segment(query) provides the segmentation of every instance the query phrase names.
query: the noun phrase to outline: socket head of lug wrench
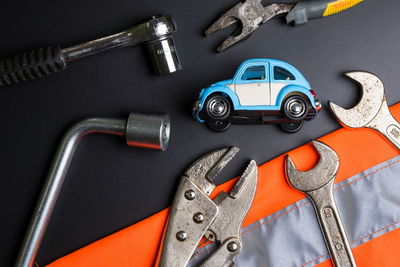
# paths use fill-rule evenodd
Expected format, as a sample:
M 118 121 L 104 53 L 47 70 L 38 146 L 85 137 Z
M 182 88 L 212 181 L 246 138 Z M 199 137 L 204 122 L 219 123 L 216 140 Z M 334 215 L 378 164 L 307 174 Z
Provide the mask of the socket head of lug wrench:
M 181 69 L 182 68 L 176 49 L 172 35 L 177 29 L 176 25 L 170 16 L 154 16 L 151 20 L 146 23 L 148 27 L 150 36 L 149 41 L 147 41 L 147 45 L 153 65 L 155 69 L 158 74 L 167 74 L 172 73 Z
M 307 192 L 316 190 L 322 187 L 335 177 L 339 166 L 339 160 L 338 156 L 335 151 L 328 146 L 321 142 L 317 141 L 312 141 L 312 144 L 319 154 L 320 158 L 318 163 L 313 169 L 306 171 L 298 171 L 296 167 L 291 159 L 288 154 L 286 157 L 286 176 L 288 180 L 290 185 L 296 189 L 303 192 Z
M 170 132 L 170 119 L 169 115 L 165 114 L 156 115 L 152 114 L 131 113 L 128 119 L 126 129 L 126 136 L 127 144 L 131 146 L 137 146 L 152 149 L 164 151 L 166 150 L 169 142 Z
M 345 75 L 357 82 L 361 85 L 362 91 L 362 97 L 357 105 L 350 109 L 345 109 L 331 102 L 329 102 L 330 107 L 332 111 L 337 118 L 344 127 L 355 128 L 364 127 L 376 117 L 385 101 L 384 86 L 382 81 L 375 75 L 371 73 L 363 71 L 354 71 L 345 73 Z

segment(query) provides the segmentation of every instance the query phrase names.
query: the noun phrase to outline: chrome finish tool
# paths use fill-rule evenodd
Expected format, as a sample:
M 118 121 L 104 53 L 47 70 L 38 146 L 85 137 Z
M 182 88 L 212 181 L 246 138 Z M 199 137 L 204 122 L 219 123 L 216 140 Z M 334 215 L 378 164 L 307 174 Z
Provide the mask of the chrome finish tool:
M 14 56 L 0 61 L 0 87 L 43 77 L 65 70 L 68 63 L 84 57 L 102 52 L 111 49 L 132 46 L 142 43 L 146 43 L 156 72 L 159 74 L 169 74 L 181 69 L 181 65 L 179 59 L 174 43 L 172 35 L 176 30 L 176 25 L 170 16 L 153 16 L 151 19 L 122 32 L 70 47 L 62 49 L 58 46 L 37 49 Z
M 276 3 L 265 6 L 262 5 L 262 0 L 246 0 L 246 1 L 239 3 L 225 13 L 213 24 L 204 32 L 207 36 L 230 25 L 240 21 L 242 26 L 241 31 L 234 32 L 234 34 L 228 37 L 216 50 L 220 52 L 242 40 L 248 38 L 260 25 L 281 14 L 287 13 L 286 18 L 286 23 L 290 23 L 294 22 L 294 25 L 304 24 L 310 19 L 322 18 L 328 16 L 341 12 L 354 6 L 363 1 L 364 0 L 317 0 L 305 1 L 294 4 L 280 4 Z
M 239 254 L 242 247 L 240 232 L 241 226 L 254 198 L 258 178 L 258 174 L 256 162 L 252 160 L 247 167 L 242 176 L 229 193 L 221 192 L 213 200 L 209 197 L 215 187 L 213 181 L 216 176 L 235 155 L 240 150 L 236 147 L 220 149 L 207 154 L 192 164 L 182 177 L 171 210 L 165 237 L 159 266 L 166 267 L 172 266 L 177 267 L 186 266 L 193 255 L 203 236 L 217 244 L 216 250 L 202 262 L 200 266 L 231 266 L 234 261 L 234 257 Z
M 286 157 L 286 174 L 289 184 L 295 189 L 304 193 L 309 198 L 313 205 L 331 258 L 335 266 L 345 267 L 352 266 L 356 266 L 352 251 L 346 235 L 344 227 L 341 221 L 333 195 L 333 189 L 335 177 L 339 166 L 339 158 L 335 151 L 328 146 L 318 141 L 312 141 L 314 147 L 320 155 L 320 159 L 317 165 L 311 170 L 303 172 L 298 170 L 289 156 Z
M 170 132 L 170 119 L 169 115 L 163 114 L 151 114 L 131 113 L 128 119 L 116 119 L 92 118 L 81 121 L 73 125 L 65 134 L 59 145 L 58 149 L 55 155 L 33 215 L 20 251 L 15 267 L 31 267 L 36 265 L 35 260 L 45 233 L 48 224 L 52 214 L 75 151 L 80 141 L 84 136 L 95 133 L 99 133 L 122 136 L 126 136 L 126 142 L 130 146 L 142 147 L 162 151 L 166 150 L 169 142 Z
M 369 72 L 357 71 L 344 73 L 345 75 L 356 81 L 361 85 L 362 91 L 362 97 L 357 105 L 350 109 L 345 109 L 329 101 L 329 105 L 332 111 L 338 120 L 344 127 L 351 128 L 358 128 L 363 127 L 372 129 L 380 133 L 400 151 L 400 125 L 390 112 L 385 95 L 383 82 L 375 75 Z

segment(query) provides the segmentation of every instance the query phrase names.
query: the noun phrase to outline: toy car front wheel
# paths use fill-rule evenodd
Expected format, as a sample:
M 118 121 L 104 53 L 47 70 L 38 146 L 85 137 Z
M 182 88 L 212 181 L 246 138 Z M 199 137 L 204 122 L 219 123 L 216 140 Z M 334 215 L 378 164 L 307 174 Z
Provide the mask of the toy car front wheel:
M 223 121 L 229 118 L 231 111 L 231 105 L 229 100 L 225 97 L 221 95 L 213 95 L 208 98 L 205 103 L 205 112 L 208 118 L 209 119 L 213 121 Z
M 230 127 L 231 123 L 229 120 L 225 120 L 223 121 L 207 121 L 207 124 L 210 128 L 211 129 L 218 132 L 222 132 L 226 131 Z
M 295 133 L 299 131 L 302 127 L 303 125 L 303 121 L 298 121 L 300 122 L 292 122 L 284 123 L 280 124 L 281 129 L 286 132 L 289 133 Z
M 294 95 L 296 96 L 291 96 L 286 99 L 283 105 L 283 112 L 286 117 L 291 120 L 296 121 L 300 121 L 304 120 L 307 115 L 308 110 L 308 106 L 306 101 L 303 96 Z

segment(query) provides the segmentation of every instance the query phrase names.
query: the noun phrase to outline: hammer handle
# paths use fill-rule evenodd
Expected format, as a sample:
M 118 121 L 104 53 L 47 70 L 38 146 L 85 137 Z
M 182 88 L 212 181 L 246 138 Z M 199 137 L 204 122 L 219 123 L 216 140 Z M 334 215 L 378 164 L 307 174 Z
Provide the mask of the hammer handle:
M 48 47 L 46 48 L 40 48 L 11 57 L 7 59 L 0 60 L 0 87 L 25 81 L 32 80 L 53 74 L 61 71 L 66 68 L 66 63 L 63 57 L 61 47 Z

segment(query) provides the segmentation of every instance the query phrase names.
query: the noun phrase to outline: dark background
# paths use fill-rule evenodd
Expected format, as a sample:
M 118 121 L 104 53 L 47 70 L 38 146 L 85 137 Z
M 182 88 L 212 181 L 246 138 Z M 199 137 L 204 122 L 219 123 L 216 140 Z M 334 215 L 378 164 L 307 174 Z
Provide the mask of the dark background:
M 346 12 L 299 27 L 286 26 L 281 18 L 275 19 L 259 28 L 251 38 L 222 53 L 216 53 L 215 48 L 234 28 L 225 30 L 205 39 L 202 33 L 222 11 L 234 5 L 237 1 L 194 0 L 154 1 L 121 0 L 107 1 L 88 0 L 84 1 L 61 0 L 21 1 L 2 0 L 0 6 L 0 58 L 34 48 L 50 45 L 61 45 L 65 47 L 120 31 L 159 13 L 172 15 L 178 26 L 175 41 L 184 69 L 177 73 L 160 77 L 153 75 L 146 49 L 144 45 L 112 51 L 71 63 L 65 72 L 32 82 L 1 88 L 0 111 L 2 121 L 0 135 L 1 175 L 0 266 L 11 266 L 15 259 L 53 155 L 62 134 L 73 122 L 86 117 L 127 117 L 130 111 L 155 112 L 168 112 L 172 118 L 172 132 L 169 149 L 164 153 L 127 147 L 122 137 L 94 135 L 85 138 L 77 150 L 38 256 L 38 264 L 44 265 L 83 246 L 137 222 L 167 207 L 172 201 L 180 176 L 189 165 L 201 155 L 219 147 L 237 145 L 242 151 L 221 176 L 219 183 L 238 175 L 248 159 L 254 159 L 260 164 L 340 127 L 328 112 L 325 104 L 329 99 L 348 107 L 356 103 L 360 92 L 355 84 L 343 77 L 342 72 L 352 70 L 367 70 L 379 75 L 384 81 L 389 105 L 399 101 L 399 18 L 400 2 L 395 0 L 376 1 L 368 0 Z M 232 77 L 236 69 L 243 60 L 256 57 L 277 58 L 291 63 L 303 73 L 325 106 L 317 119 L 307 123 L 301 131 L 293 135 L 283 133 L 275 126 L 263 125 L 233 125 L 227 133 L 214 133 L 192 119 L 190 109 L 200 89 L 214 82 Z

